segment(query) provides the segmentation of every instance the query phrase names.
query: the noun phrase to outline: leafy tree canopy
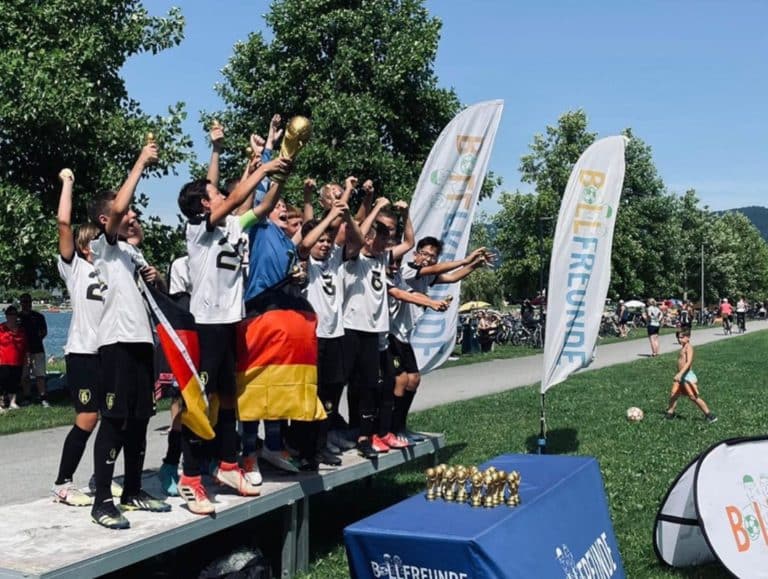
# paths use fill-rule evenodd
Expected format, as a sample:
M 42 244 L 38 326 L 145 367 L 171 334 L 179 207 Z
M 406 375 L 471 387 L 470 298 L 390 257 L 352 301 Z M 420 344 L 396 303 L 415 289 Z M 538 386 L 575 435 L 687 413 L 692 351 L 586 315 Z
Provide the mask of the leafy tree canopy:
M 56 250 L 54 218 L 59 195 L 58 171 L 65 166 L 76 172 L 74 222 L 85 220 L 84 206 L 97 190 L 118 187 L 137 156 L 148 132 L 153 132 L 161 148 L 160 163 L 151 170 L 155 175 L 166 174 L 176 164 L 187 159 L 189 140 L 182 132 L 181 123 L 185 114 L 181 103 L 170 106 L 166 117 L 153 117 L 143 113 L 137 102 L 129 97 L 119 72 L 128 57 L 141 52 L 157 52 L 181 42 L 184 22 L 178 9 L 173 9 L 164 17 L 151 17 L 140 0 L 7 0 L 0 7 L 0 143 L 0 192 L 6 209 L 0 213 L 0 286 L 27 285 L 56 278 L 53 258 Z M 149 235 L 145 242 L 151 246 L 154 239 Z
M 441 27 L 439 20 L 429 16 L 421 0 L 275 0 L 265 19 L 274 36 L 268 43 L 260 33 L 251 34 L 247 42 L 236 44 L 232 58 L 223 71 L 226 81 L 217 87 L 226 105 L 226 110 L 202 116 L 206 126 L 215 118 L 222 121 L 228 132 L 229 150 L 225 153 L 223 175 L 239 175 L 244 158 L 243 147 L 252 132 L 265 133 L 272 113 L 280 113 L 284 119 L 299 114 L 313 119 L 313 138 L 298 158 L 288 190 L 299 191 L 298 180 L 310 176 L 322 182 L 341 181 L 349 175 L 373 179 L 379 192 L 395 199 L 410 198 L 423 163 L 439 133 L 460 108 L 455 92 L 438 87 L 433 67 Z

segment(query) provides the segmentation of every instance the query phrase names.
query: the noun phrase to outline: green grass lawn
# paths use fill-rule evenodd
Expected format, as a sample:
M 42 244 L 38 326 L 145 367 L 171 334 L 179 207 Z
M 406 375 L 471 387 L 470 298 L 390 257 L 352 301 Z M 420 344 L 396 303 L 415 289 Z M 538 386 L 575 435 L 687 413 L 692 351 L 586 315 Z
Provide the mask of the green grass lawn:
M 679 400 L 677 421 L 666 421 L 663 416 L 672 377 L 676 370 L 676 352 L 578 375 L 550 391 L 547 397 L 550 451 L 554 453 L 596 456 L 600 463 L 614 527 L 628 577 L 729 577 L 719 564 L 681 571 L 667 569 L 658 563 L 652 548 L 652 529 L 656 511 L 671 482 L 690 460 L 714 443 L 729 437 L 765 434 L 765 353 L 768 349 L 768 332 L 760 332 L 696 348 L 695 370 L 700 379 L 701 395 L 720 418 L 716 424 L 705 423 L 699 410 L 689 400 Z M 441 453 L 440 460 L 447 463 L 477 464 L 502 453 L 529 453 L 534 449 L 538 425 L 539 400 L 538 387 L 527 387 L 491 396 L 451 404 L 413 415 L 412 423 L 417 429 L 446 433 L 448 447 Z M 348 576 L 341 531 L 346 525 L 424 489 L 423 469 L 427 463 L 404 466 L 395 473 L 380 475 L 370 487 L 362 483 L 344 487 L 342 491 L 316 496 L 312 503 L 312 566 L 308 578 L 335 578 Z M 638 405 L 647 414 L 641 423 L 629 423 L 625 417 L 626 408 Z

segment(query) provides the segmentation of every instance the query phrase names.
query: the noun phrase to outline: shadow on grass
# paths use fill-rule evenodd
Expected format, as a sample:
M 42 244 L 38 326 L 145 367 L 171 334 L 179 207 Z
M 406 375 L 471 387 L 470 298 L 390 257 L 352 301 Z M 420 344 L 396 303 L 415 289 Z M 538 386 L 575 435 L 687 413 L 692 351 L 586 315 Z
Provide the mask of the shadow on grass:
M 546 454 L 566 454 L 575 452 L 579 449 L 578 430 L 571 428 L 564 428 L 547 431 L 547 439 Z M 532 435 L 526 438 L 525 447 L 529 453 L 534 454 L 538 452 L 538 435 Z
M 468 445 L 468 444 L 464 442 L 454 443 L 446 446 L 439 450 L 437 454 L 435 455 L 437 462 L 441 462 L 450 463 L 452 458 L 456 455 L 463 451 Z

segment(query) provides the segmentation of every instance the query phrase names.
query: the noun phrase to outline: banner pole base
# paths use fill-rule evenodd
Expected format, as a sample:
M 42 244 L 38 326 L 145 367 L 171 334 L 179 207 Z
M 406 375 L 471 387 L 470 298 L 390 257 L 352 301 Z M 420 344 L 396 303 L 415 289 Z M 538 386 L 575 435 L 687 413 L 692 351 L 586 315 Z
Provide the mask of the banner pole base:
M 546 438 L 546 431 L 545 408 L 544 404 L 545 398 L 545 394 L 541 394 L 541 399 L 540 424 L 540 431 L 539 435 L 537 439 L 537 454 L 541 455 L 546 454 L 547 441 Z

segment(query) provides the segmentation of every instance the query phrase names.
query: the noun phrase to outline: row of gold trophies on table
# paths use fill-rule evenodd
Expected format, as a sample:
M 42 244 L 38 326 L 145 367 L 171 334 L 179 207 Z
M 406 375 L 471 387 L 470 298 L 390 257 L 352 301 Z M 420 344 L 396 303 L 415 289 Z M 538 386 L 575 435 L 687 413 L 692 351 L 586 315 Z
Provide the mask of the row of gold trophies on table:
M 441 464 L 436 467 L 426 469 L 425 473 L 427 484 L 426 498 L 431 501 L 441 497 L 445 501 L 463 503 L 469 501 L 472 507 L 494 507 L 504 504 L 513 507 L 520 505 L 519 487 L 521 479 L 520 475 L 516 470 L 509 473 L 491 466 L 482 472 L 477 466 L 466 467 L 462 465 L 449 466 L 445 464 Z

